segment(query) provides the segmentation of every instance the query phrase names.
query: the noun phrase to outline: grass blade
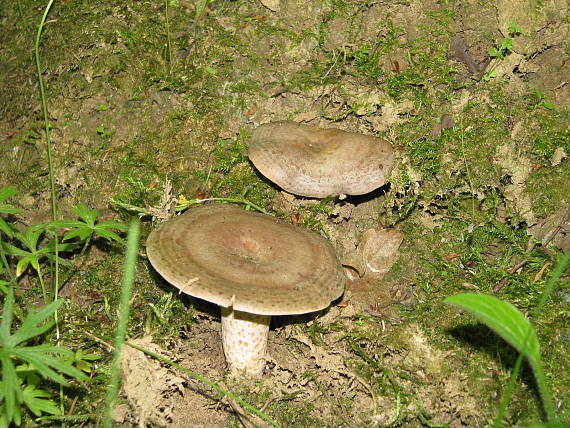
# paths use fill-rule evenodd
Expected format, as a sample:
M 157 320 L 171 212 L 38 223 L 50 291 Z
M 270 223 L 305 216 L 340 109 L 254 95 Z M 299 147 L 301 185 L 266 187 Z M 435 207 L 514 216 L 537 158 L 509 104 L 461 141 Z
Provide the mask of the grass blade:
M 463 293 L 445 299 L 443 302 L 457 306 L 471 313 L 478 319 L 484 323 L 498 334 L 512 346 L 525 355 L 533 366 L 539 363 L 540 358 L 539 343 L 534 328 L 526 317 L 515 307 L 511 304 L 500 300 L 493 296 L 483 294 L 467 293 Z
M 122 347 L 124 343 L 128 323 L 129 313 L 129 301 L 131 297 L 138 246 L 140 224 L 138 219 L 132 221 L 128 231 L 127 242 L 127 248 L 123 275 L 120 305 L 120 315 L 115 338 L 114 349 L 114 355 L 111 367 L 111 377 L 106 402 L 106 413 L 103 427 L 108 428 L 112 427 L 112 411 L 119 391 L 120 371 L 120 360 Z
M 445 303 L 451 304 L 469 312 L 499 335 L 508 343 L 520 352 L 528 361 L 534 373 L 548 420 L 553 419 L 554 413 L 551 395 L 547 385 L 546 379 L 541 362 L 539 342 L 534 328 L 528 319 L 514 306 L 508 302 L 504 302 L 495 297 L 483 294 L 463 293 L 444 299 Z

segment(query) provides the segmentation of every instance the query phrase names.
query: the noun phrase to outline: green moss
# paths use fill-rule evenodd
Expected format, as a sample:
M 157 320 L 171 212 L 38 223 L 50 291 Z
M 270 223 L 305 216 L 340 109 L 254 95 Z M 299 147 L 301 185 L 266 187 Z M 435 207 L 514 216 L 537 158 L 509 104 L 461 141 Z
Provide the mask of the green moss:
M 551 166 L 543 167 L 532 173 L 526 182 L 526 193 L 531 196 L 532 204 L 532 210 L 537 216 L 542 217 L 552 214 L 561 207 L 561 195 L 570 195 L 570 165 L 566 162 L 556 167 Z
M 564 124 L 570 122 L 570 115 L 568 111 L 564 112 L 557 112 L 540 110 L 537 116 L 539 123 L 537 132 L 531 136 L 530 151 L 541 162 L 549 162 L 556 149 L 560 147 L 564 149 L 566 153 L 570 153 L 570 130 Z
M 264 178 L 260 175 L 248 161 L 246 139 L 250 136 L 248 132 L 242 131 L 236 140 L 227 140 L 219 139 L 213 152 L 214 158 L 208 171 L 195 171 L 196 177 L 203 181 L 205 188 L 209 188 L 210 196 L 215 197 L 240 198 L 245 199 L 264 208 L 268 207 L 275 192 L 274 187 Z

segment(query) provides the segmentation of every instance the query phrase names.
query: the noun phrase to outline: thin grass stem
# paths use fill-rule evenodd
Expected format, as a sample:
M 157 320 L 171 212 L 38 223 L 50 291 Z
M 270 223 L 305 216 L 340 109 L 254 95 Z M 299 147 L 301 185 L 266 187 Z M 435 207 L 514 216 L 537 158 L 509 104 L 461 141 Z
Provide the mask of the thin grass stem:
M 564 272 L 570 261 L 570 252 L 566 252 L 562 257 L 557 264 L 555 269 L 547 283 L 547 284 L 541 295 L 539 302 L 532 314 L 532 318 L 536 320 L 545 305 L 548 298 L 553 291 L 558 281 Z M 532 368 L 534 372 L 536 380 L 547 421 L 553 421 L 555 417 L 552 395 L 548 387 L 542 365 L 533 364 Z M 508 387 L 500 404 L 498 413 L 493 424 L 493 428 L 497 428 L 501 427 L 518 377 L 524 357 L 523 353 L 519 353 L 509 381 Z M 527 346 L 525 341 L 523 349 Z
M 52 6 L 54 0 L 49 0 L 39 24 L 36 36 L 35 45 L 35 57 L 42 109 L 46 139 L 47 149 L 47 157 L 49 173 L 49 179 L 51 195 L 52 215 L 53 221 L 57 221 L 57 200 L 55 186 L 55 177 L 52 156 L 52 147 L 50 135 L 50 128 L 47 102 L 42 72 L 39 49 L 41 37 L 47 16 Z M 59 285 L 59 268 L 58 245 L 57 234 L 54 234 L 54 252 L 55 256 L 54 267 L 54 300 L 58 299 Z M 57 310 L 54 314 L 56 326 L 56 335 L 58 339 L 60 335 Z M 42 286 L 44 294 L 44 299 L 46 299 L 45 286 L 42 281 Z
M 171 42 L 170 28 L 169 21 L 169 5 L 168 7 L 169 0 L 165 0 L 165 18 L 167 38 L 167 44 L 166 48 L 165 59 L 167 63 L 168 71 L 168 75 L 170 76 L 172 68 L 172 64 L 171 63 L 172 59 Z
M 35 58 L 42 109 L 46 139 L 47 156 L 51 197 L 52 207 L 52 217 L 53 221 L 57 221 L 57 198 L 55 188 L 55 177 L 52 156 L 52 151 L 48 110 L 41 65 L 39 49 L 41 37 L 47 16 L 52 6 L 54 0 L 49 0 L 40 21 L 36 35 L 35 46 Z M 54 301 L 58 299 L 59 289 L 59 253 L 57 233 L 54 233 L 54 269 L 53 277 Z M 54 317 L 56 332 L 56 336 L 59 346 L 60 331 L 58 315 L 58 311 L 55 311 Z M 45 303 L 47 304 L 47 295 L 45 285 L 43 281 L 41 273 L 38 272 L 39 276 Z M 64 401 L 63 387 L 60 385 L 59 391 L 60 395 L 60 406 L 63 413 Z
M 460 135 L 461 151 L 462 157 L 467 176 L 469 183 L 471 195 L 472 209 L 471 215 L 472 219 L 472 222 L 475 222 L 475 193 L 471 173 L 466 159 L 464 143 L 464 130 L 462 122 L 460 123 L 461 131 Z
M 502 426 L 506 413 L 507 408 L 510 402 L 511 397 L 514 390 L 516 386 L 518 377 L 520 373 L 521 367 L 525 356 L 520 352 L 516 361 L 507 386 L 507 389 L 501 402 L 499 408 L 497 416 L 494 421 L 492 427 L 495 428 L 499 428 Z
M 136 260 L 140 229 L 140 221 L 136 219 L 131 222 L 128 232 L 126 254 L 121 289 L 120 312 L 114 344 L 114 354 L 111 366 L 111 378 L 106 399 L 106 412 L 103 427 L 108 428 L 112 427 L 112 412 L 119 392 L 120 374 L 120 362 L 122 347 L 125 341 L 125 337 L 127 329 L 130 307 L 129 303 L 132 293 L 132 285 L 134 278 Z
M 8 273 L 9 278 L 10 276 L 10 281 L 14 286 L 17 285 L 17 279 L 15 274 L 11 268 L 6 257 L 6 255 L 4 251 L 0 251 L 0 258 L 2 263 L 4 267 Z M 2 247 L 2 233 L 0 233 L 0 250 Z
M 43 275 L 41 270 L 41 266 L 38 262 L 37 271 L 39 280 L 41 285 L 44 303 L 46 306 L 49 302 L 49 301 L 45 284 L 45 282 L 43 279 Z

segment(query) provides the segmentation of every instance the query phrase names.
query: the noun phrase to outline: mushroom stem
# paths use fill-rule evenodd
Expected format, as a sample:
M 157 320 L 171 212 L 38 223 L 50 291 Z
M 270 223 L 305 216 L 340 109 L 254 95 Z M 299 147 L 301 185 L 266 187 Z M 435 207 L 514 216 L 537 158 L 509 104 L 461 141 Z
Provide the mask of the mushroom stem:
M 221 307 L 222 337 L 224 353 L 230 370 L 244 371 L 249 375 L 261 375 L 265 364 L 265 360 L 269 327 L 271 317 L 266 315 L 259 315 L 240 311 L 236 311 L 231 308 Z

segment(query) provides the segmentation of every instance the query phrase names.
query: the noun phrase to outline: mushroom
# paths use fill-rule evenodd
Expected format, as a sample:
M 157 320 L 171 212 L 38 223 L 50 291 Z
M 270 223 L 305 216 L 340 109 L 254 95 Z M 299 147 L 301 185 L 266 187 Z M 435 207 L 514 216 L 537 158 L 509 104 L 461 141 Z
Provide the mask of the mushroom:
M 183 292 L 221 306 L 223 348 L 229 368 L 243 371 L 251 375 L 260 375 L 264 369 L 270 317 L 274 315 L 302 314 L 323 309 L 343 294 L 345 282 L 343 270 L 331 244 L 318 234 L 282 222 L 271 216 L 249 212 L 230 205 L 206 205 L 192 209 L 162 224 L 149 235 L 147 242 L 147 254 L 151 264 L 166 280 Z
M 343 131 L 338 129 L 326 129 L 316 128 L 288 121 L 263 124 L 255 130 L 250 141 L 248 154 L 251 161 L 262 174 L 288 192 L 302 196 L 320 198 L 332 195 L 360 195 L 368 193 L 384 185 L 393 167 L 394 155 L 391 145 L 386 141 L 376 137 Z

